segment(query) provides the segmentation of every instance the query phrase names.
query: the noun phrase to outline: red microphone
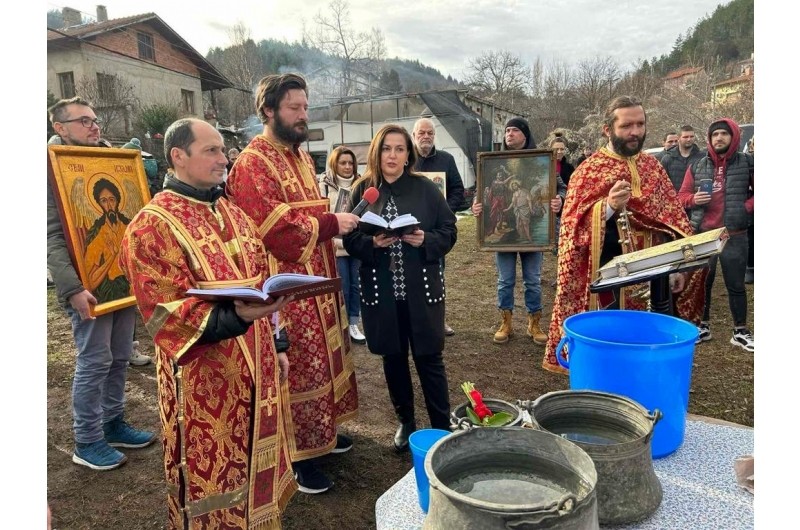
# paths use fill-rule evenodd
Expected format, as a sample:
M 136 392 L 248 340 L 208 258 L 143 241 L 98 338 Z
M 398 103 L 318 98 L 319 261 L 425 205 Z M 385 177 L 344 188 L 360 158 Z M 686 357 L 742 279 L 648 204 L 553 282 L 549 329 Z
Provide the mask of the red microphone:
M 359 216 L 365 211 L 368 206 L 376 202 L 379 196 L 379 190 L 373 186 L 372 187 L 367 188 L 363 194 L 362 199 L 353 209 L 351 212 L 353 214 Z

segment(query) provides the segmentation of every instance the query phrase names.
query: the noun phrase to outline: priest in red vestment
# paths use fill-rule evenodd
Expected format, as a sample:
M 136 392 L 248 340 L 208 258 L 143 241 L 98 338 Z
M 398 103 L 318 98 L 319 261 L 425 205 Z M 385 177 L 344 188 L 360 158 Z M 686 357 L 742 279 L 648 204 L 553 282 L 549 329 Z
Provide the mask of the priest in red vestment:
M 299 273 L 333 277 L 337 276 L 333 236 L 347 234 L 357 226 L 358 217 L 350 213 L 329 213 L 329 199 L 321 197 L 311 156 L 299 147 L 307 138 L 307 87 L 304 79 L 296 74 L 268 75 L 260 81 L 256 94 L 257 114 L 265 125 L 263 134 L 257 135 L 240 154 L 229 175 L 226 186 L 227 196 L 256 222 L 259 236 L 270 251 L 269 262 L 270 273 Z M 358 397 L 348 329 L 349 323 L 341 291 L 291 303 L 281 313 L 281 326 L 285 325 L 289 342 L 288 356 L 291 364 L 288 391 L 284 401 L 286 424 L 293 464 L 300 491 L 311 494 L 326 492 L 333 484 L 318 468 L 315 458 L 331 452 L 345 452 L 353 446 L 351 440 L 337 431 L 337 425 L 357 415 Z
M 631 240 L 638 250 L 693 234 L 688 218 L 664 169 L 654 157 L 641 152 L 646 134 L 646 114 L 640 102 L 628 96 L 622 96 L 613 100 L 606 110 L 603 132 L 609 139 L 608 144 L 581 163 L 571 177 L 561 219 L 558 248 L 558 275 L 556 296 L 543 363 L 545 370 L 564 373 L 568 372 L 556 361 L 555 350 L 563 334 L 562 325 L 568 317 L 585 311 L 607 308 L 645 310 L 648 302 L 634 294 L 642 284 L 623 288 L 620 293 L 590 293 L 589 286 L 597 277 L 597 269 L 612 258 L 622 253 L 621 235 L 617 227 L 618 212 L 624 207 L 630 214 Z M 703 279 L 707 271 L 702 269 L 693 273 L 674 275 L 675 310 L 677 315 L 698 325 L 702 314 L 704 295 Z
M 280 388 L 290 366 L 285 354 L 277 354 L 268 316 L 286 306 L 286 298 L 270 303 L 210 302 L 186 295 L 186 289 L 247 284 L 259 287 L 268 275 L 267 254 L 250 217 L 222 197 L 221 183 L 227 161 L 221 135 L 210 125 L 202 120 L 183 119 L 172 124 L 165 134 L 165 155 L 174 173 L 167 176 L 164 189 L 131 220 L 122 242 L 120 263 L 132 285 L 140 312 L 154 341 L 167 489 L 168 529 L 214 528 L 260 530 L 281 529 L 280 515 L 297 487 L 293 477 L 284 427 Z

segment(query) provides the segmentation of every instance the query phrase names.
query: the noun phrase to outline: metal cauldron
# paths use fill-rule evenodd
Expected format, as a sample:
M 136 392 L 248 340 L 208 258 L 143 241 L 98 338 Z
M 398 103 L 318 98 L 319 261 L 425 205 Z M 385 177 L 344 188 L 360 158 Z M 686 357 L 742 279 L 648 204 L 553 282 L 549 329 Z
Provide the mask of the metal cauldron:
M 577 445 L 546 431 L 517 427 L 468 428 L 441 439 L 429 451 L 425 460 L 425 470 L 430 482 L 430 499 L 429 510 L 423 526 L 423 530 L 539 530 L 548 529 L 571 530 L 599 530 L 596 493 L 597 474 L 591 458 Z
M 653 468 L 651 452 L 651 442 L 655 425 L 662 415 L 657 409 L 652 415 L 640 404 L 624 396 L 602 392 L 583 390 L 565 390 L 544 394 L 534 401 L 519 401 L 519 406 L 529 411 L 535 428 L 562 436 L 582 448 L 593 459 L 597 473 L 597 493 L 599 522 L 603 524 L 620 524 L 637 522 L 653 514 L 662 501 L 662 488 Z
M 513 417 L 512 421 L 503 426 L 518 426 L 522 421 L 522 409 L 512 403 L 498 399 L 488 398 L 484 398 L 482 402 L 494 413 L 504 411 L 510 413 Z M 471 427 L 481 427 L 472 423 L 467 416 L 466 408 L 471 405 L 468 400 L 456 407 L 451 413 L 451 430 L 463 429 Z

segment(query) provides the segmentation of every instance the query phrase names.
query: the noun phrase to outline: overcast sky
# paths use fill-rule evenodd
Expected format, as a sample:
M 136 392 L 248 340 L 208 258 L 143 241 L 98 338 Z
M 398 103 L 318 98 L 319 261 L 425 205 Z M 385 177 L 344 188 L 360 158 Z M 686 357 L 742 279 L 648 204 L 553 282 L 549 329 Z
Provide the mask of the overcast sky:
M 428 0 L 424 2 L 389 0 L 349 0 L 352 26 L 364 31 L 376 26 L 385 34 L 388 56 L 413 59 L 458 79 L 463 78 L 467 60 L 489 50 L 508 50 L 518 54 L 531 66 L 537 57 L 546 65 L 554 60 L 574 66 L 582 60 L 610 56 L 625 70 L 638 60 L 669 53 L 678 35 L 683 34 L 706 15 L 711 15 L 718 5 L 727 5 L 731 0 L 549 0 Z M 229 45 L 228 28 L 241 21 L 250 28 L 254 41 L 269 38 L 297 41 L 301 39 L 303 20 L 311 26 L 315 15 L 329 6 L 329 0 L 244 0 L 204 2 L 149 0 L 125 0 L 87 1 L 65 0 L 66 4 L 47 2 L 47 10 L 60 9 L 66 5 L 94 18 L 98 2 L 106 6 L 110 19 L 153 11 L 203 55 L 213 46 Z

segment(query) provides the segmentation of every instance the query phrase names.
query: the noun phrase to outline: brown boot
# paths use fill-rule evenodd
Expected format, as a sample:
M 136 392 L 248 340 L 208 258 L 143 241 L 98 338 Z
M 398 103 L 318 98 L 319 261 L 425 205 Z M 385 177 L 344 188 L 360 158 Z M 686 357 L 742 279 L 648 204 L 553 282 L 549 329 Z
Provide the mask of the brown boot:
M 512 310 L 500 310 L 502 320 L 498 329 L 494 335 L 493 342 L 499 344 L 507 343 L 512 332 Z
M 547 343 L 548 335 L 544 332 L 543 332 L 540 326 L 541 311 L 528 314 L 528 320 L 527 335 L 531 337 L 536 344 L 543 345 Z

